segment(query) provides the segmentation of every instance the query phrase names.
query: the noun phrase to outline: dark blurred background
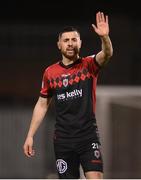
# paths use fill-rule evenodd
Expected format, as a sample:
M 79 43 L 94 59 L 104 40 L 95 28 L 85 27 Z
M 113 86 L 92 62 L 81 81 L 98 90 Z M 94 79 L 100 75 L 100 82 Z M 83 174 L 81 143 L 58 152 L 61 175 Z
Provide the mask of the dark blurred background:
M 76 26 L 80 31 L 83 42 L 83 46 L 81 52 L 81 56 L 97 53 L 101 47 L 101 43 L 99 38 L 92 29 L 91 24 L 95 22 L 95 15 L 99 10 L 104 12 L 109 15 L 110 31 L 110 36 L 112 40 L 114 49 L 114 55 L 110 64 L 102 72 L 99 80 L 99 84 L 108 85 L 141 85 L 141 73 L 140 69 L 141 65 L 140 57 L 141 23 L 139 6 L 135 1 L 126 3 L 122 1 L 84 1 L 78 2 L 73 0 L 69 1 L 57 1 L 53 0 L 51 1 L 34 1 L 2 1 L 0 4 L 0 79 L 1 84 L 0 93 L 1 98 L 7 99 L 28 98 L 37 97 L 40 87 L 42 74 L 46 66 L 58 61 L 61 57 L 56 45 L 58 33 L 63 26 L 70 25 Z
M 74 0 L 68 1 L 57 1 L 53 0 L 43 1 L 24 1 L 1 1 L 0 4 L 0 116 L 1 140 L 0 159 L 0 178 L 42 178 L 49 177 L 48 174 L 55 172 L 54 161 L 54 157 L 46 153 L 53 150 L 51 143 L 48 146 L 47 139 L 51 137 L 54 121 L 54 108 L 52 104 L 47 117 L 47 122 L 42 125 L 37 137 L 37 149 L 40 151 L 46 151 L 41 155 L 37 154 L 37 158 L 30 161 L 25 158 L 22 152 L 22 146 L 28 129 L 33 107 L 38 97 L 41 86 L 42 74 L 47 66 L 62 59 L 56 45 L 58 34 L 62 27 L 69 25 L 75 26 L 80 30 L 82 41 L 81 57 L 97 53 L 101 47 L 101 43 L 99 38 L 92 29 L 91 24 L 95 22 L 95 15 L 97 11 L 102 11 L 109 16 L 110 32 L 110 36 L 113 44 L 114 54 L 110 62 L 101 72 L 98 82 L 98 86 L 126 86 L 139 87 L 141 84 L 141 60 L 140 56 L 141 46 L 141 23 L 140 6 L 136 1 L 127 2 L 110 0 L 112 1 L 96 0 L 98 1 L 84 0 L 78 1 Z M 43 141 L 46 132 L 47 138 Z M 16 169 L 12 166 L 15 164 Z

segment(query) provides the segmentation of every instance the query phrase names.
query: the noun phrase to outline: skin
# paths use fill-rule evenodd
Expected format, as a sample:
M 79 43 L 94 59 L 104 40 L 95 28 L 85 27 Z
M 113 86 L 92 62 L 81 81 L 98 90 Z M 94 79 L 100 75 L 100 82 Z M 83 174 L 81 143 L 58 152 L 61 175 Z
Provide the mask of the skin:
M 75 61 L 79 58 L 79 54 L 81 46 L 81 42 L 79 34 L 75 31 L 71 31 L 73 32 L 67 32 L 63 33 L 61 37 L 59 39 L 58 44 L 57 42 L 58 47 L 60 50 L 62 54 L 62 62 L 66 65 L 72 64 Z
M 33 137 L 35 133 L 39 127 L 44 118 L 49 106 L 50 102 L 51 102 L 51 98 L 45 98 L 39 97 L 39 98 L 34 108 L 32 117 L 28 133 L 23 147 L 24 153 L 27 157 L 31 157 L 35 155 L 35 151 L 33 147 Z
M 100 38 L 102 43 L 102 47 L 101 51 L 97 54 L 96 59 L 96 60 L 100 66 L 101 64 L 101 66 L 108 62 L 108 61 L 113 54 L 113 49 L 111 41 L 109 35 L 109 29 L 108 16 L 104 16 L 103 12 L 98 12 L 96 15 L 96 25 L 92 24 L 93 30 L 97 33 Z M 58 47 L 60 50 L 62 54 L 62 62 L 65 64 L 63 65 L 67 65 L 71 64 L 79 58 L 79 54 L 82 42 L 79 35 L 76 31 L 72 31 L 74 32 L 67 32 L 63 33 L 58 42 Z
M 98 64 L 102 66 L 108 62 L 110 58 L 113 54 L 113 49 L 111 41 L 109 35 L 109 29 L 108 16 L 104 16 L 103 12 L 98 12 L 96 15 L 96 25 L 92 24 L 93 29 L 96 34 L 100 37 L 102 46 L 100 51 L 96 56 L 96 60 Z M 28 133 L 23 147 L 24 153 L 27 157 L 32 157 L 35 155 L 35 151 L 33 147 L 33 138 L 37 130 L 44 118 L 46 113 L 47 113 L 48 108 L 51 101 L 51 98 L 45 98 L 39 97 L 39 98 L 34 108 L 32 117 Z M 66 32 L 62 34 L 57 43 L 58 47 L 60 50 L 62 54 L 62 61 L 64 65 L 68 65 L 74 63 L 79 57 L 79 53 L 81 48 L 82 42 L 80 38 L 80 36 L 77 31 L 74 31 L 70 32 Z M 99 179 L 103 178 L 103 174 L 101 172 L 89 171 L 90 172 L 85 172 L 86 179 Z

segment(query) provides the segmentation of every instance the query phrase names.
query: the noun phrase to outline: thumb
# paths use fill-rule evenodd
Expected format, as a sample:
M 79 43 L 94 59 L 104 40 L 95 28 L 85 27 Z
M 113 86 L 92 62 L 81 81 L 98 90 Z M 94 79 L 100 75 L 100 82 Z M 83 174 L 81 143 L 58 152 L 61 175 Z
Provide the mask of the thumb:
M 93 23 L 92 25 L 93 28 L 96 32 L 97 28 Z
M 32 151 L 33 151 L 31 144 L 29 147 L 29 154 L 32 155 Z
M 31 145 L 29 148 L 29 152 L 30 156 L 34 156 L 35 155 L 35 151 L 32 147 Z

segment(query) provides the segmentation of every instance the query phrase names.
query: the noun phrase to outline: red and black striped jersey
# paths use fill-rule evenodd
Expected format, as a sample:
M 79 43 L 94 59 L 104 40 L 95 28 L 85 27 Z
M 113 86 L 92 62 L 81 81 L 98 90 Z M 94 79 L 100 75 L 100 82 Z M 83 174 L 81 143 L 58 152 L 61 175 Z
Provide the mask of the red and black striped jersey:
M 47 98 L 53 96 L 55 99 L 56 114 L 55 135 L 58 140 L 64 141 L 68 141 L 68 139 L 75 141 L 93 137 L 97 138 L 97 128 L 95 116 L 96 94 L 96 88 L 97 80 L 100 68 L 99 64 L 95 61 L 95 55 L 80 58 L 72 64 L 66 66 L 61 61 L 54 64 L 46 68 L 43 77 L 42 83 L 42 87 L 40 93 L 41 97 Z

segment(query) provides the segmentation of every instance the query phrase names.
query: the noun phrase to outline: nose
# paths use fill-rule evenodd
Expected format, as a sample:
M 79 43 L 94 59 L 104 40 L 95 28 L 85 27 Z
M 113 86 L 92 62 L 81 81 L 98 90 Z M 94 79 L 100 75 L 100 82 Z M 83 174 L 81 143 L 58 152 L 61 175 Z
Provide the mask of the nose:
M 69 47 L 70 46 L 72 46 L 72 41 L 70 39 L 68 42 Z

